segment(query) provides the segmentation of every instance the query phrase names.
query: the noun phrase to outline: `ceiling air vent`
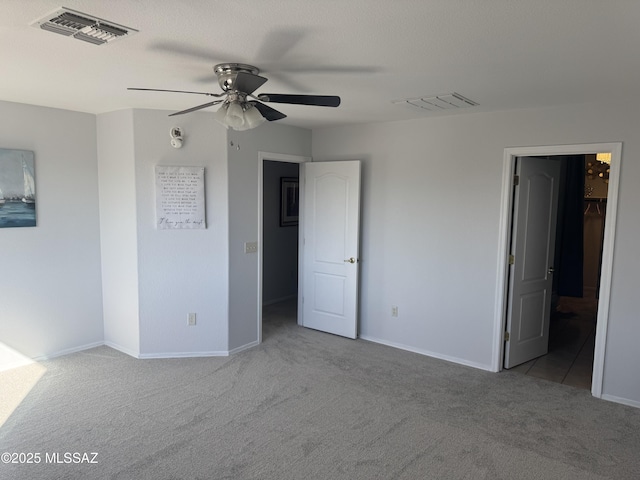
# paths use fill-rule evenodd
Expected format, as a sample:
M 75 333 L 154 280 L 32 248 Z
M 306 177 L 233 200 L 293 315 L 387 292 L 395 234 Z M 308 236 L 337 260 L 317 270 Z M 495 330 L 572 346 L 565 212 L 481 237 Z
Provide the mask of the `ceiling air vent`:
M 33 22 L 31 26 L 38 27 L 44 30 L 75 38 L 87 42 L 98 45 L 111 42 L 120 38 L 137 33 L 137 30 L 127 27 L 86 14 L 68 9 L 63 7 L 48 15 Z
M 392 103 L 409 107 L 415 110 L 428 111 L 441 111 L 455 109 L 466 108 L 479 105 L 477 103 L 464 97 L 457 93 L 453 93 L 447 94 L 426 97 L 405 99 L 393 101 Z

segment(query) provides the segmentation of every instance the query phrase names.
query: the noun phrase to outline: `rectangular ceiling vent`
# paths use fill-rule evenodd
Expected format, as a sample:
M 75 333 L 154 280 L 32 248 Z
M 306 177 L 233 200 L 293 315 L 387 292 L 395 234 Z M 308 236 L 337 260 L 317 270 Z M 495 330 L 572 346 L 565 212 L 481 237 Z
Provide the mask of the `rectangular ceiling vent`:
M 409 107 L 414 110 L 429 111 L 441 111 L 471 107 L 479 105 L 477 103 L 464 97 L 457 93 L 453 93 L 447 94 L 426 97 L 405 99 L 393 101 L 392 103 Z
M 112 42 L 120 38 L 137 33 L 137 30 L 127 27 L 86 14 L 62 7 L 54 12 L 31 23 L 31 26 L 40 28 L 47 31 L 75 38 L 92 44 L 99 45 Z

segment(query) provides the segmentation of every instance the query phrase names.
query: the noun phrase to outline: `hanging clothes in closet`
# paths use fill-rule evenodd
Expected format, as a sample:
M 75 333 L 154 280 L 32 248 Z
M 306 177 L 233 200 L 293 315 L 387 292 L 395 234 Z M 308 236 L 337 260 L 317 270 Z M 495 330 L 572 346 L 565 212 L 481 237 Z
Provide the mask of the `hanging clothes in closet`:
M 597 296 L 599 285 L 603 246 L 606 208 L 606 198 L 585 198 L 584 223 L 584 285 L 586 293 Z

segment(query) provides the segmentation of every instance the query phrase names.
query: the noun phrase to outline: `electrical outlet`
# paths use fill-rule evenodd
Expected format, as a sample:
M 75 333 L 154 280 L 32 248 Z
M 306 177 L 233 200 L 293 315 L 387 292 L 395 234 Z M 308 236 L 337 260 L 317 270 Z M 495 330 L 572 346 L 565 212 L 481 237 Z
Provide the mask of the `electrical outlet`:
M 256 253 L 258 249 L 258 243 L 256 242 L 245 242 L 244 247 L 245 254 L 246 253 Z
M 394 317 L 398 317 L 398 306 L 393 305 L 391 308 L 391 316 Z
M 195 326 L 196 324 L 196 313 L 189 313 L 188 316 L 188 326 Z

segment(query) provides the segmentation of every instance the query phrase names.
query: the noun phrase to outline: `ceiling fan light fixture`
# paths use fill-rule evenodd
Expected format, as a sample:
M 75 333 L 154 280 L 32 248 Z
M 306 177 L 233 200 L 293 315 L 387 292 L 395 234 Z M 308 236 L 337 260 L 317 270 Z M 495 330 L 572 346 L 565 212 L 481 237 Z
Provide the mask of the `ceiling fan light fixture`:
M 250 129 L 254 128 L 260 125 L 266 121 L 266 120 L 258 110 L 255 106 L 249 104 L 248 108 L 244 112 L 246 126 Z
M 250 103 L 242 103 L 238 101 L 225 102 L 214 114 L 214 119 L 226 127 L 238 131 L 243 131 L 252 129 L 257 127 L 266 121 L 258 109 Z
M 238 129 L 244 126 L 245 122 L 244 113 L 242 107 L 239 102 L 235 101 L 229 103 L 229 104 L 225 118 L 225 123 L 230 127 L 234 129 Z
M 225 119 L 227 113 L 227 109 L 228 105 L 229 104 L 223 103 L 221 107 L 214 113 L 214 119 L 228 129 L 229 126 L 226 124 Z

